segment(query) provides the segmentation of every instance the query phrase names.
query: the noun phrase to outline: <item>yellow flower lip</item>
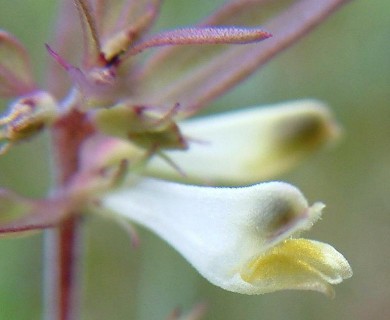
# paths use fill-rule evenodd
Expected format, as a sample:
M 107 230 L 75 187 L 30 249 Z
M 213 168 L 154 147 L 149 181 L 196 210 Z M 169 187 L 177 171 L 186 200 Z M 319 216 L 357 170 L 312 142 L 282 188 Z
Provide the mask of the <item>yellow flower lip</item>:
M 297 233 L 310 228 L 320 216 L 325 204 L 318 202 L 302 211 L 296 211 L 294 207 L 283 204 L 269 222 L 266 228 L 269 232 L 264 244 L 264 249 L 244 263 L 240 271 L 240 275 L 243 281 L 260 288 L 262 293 L 288 289 L 313 290 L 323 293 L 331 298 L 335 297 L 332 284 L 337 284 L 352 276 L 351 268 L 345 258 L 330 245 L 316 241 L 299 238 L 293 238 Z
M 300 238 L 301 239 L 287 239 L 274 246 L 261 255 L 250 260 L 248 264 L 244 266 L 240 273 L 242 279 L 256 287 L 261 287 L 263 292 L 270 292 L 278 290 L 287 289 L 315 290 L 323 293 L 332 299 L 334 296 L 334 290 L 331 284 L 337 284 L 352 276 L 352 271 L 348 263 L 342 255 L 329 245 L 324 243 Z

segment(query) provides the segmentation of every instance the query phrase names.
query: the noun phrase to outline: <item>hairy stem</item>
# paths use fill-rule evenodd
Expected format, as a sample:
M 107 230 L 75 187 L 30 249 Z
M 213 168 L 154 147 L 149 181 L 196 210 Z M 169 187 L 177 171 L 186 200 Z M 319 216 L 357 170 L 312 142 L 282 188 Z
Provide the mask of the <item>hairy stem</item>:
M 45 316 L 45 320 L 72 320 L 81 319 L 81 285 L 80 280 L 83 262 L 82 251 L 83 253 L 83 234 L 82 217 L 79 212 L 69 212 L 67 219 L 60 224 L 57 228 L 46 231 L 45 238 L 45 248 L 44 262 L 45 272 L 44 276 L 45 286 L 44 298 Z M 55 157 L 56 183 L 59 190 L 66 185 L 78 169 L 78 156 L 81 144 L 94 131 L 91 127 L 83 114 L 76 111 L 72 111 L 55 124 L 52 132 L 53 136 L 53 149 Z

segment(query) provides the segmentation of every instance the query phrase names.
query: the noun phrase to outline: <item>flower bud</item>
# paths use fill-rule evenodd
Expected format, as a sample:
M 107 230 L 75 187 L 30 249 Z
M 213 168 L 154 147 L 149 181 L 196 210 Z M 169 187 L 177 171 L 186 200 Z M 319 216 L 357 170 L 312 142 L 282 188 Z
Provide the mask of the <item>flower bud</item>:
M 175 111 L 175 107 L 167 114 L 163 114 L 149 107 L 121 104 L 110 108 L 97 110 L 94 113 L 93 118 L 96 124 L 101 131 L 106 134 L 130 140 L 137 145 L 147 149 L 185 149 L 187 145 L 178 127 L 171 117 Z
M 323 103 L 313 100 L 301 100 L 268 107 L 255 107 L 219 115 L 215 115 L 183 122 L 179 124 L 180 129 L 190 143 L 188 153 L 177 150 L 170 151 L 166 153 L 191 182 L 222 185 L 243 185 L 271 178 L 288 170 L 310 154 L 337 138 L 340 130 L 330 111 Z M 153 176 L 179 180 L 183 180 L 183 176 L 178 176 L 175 171 L 159 158 L 154 158 L 147 169 L 149 173 Z
M 42 90 L 17 100 L 10 106 L 8 114 L 0 119 L 0 141 L 3 145 L 0 149 L 0 153 L 5 152 L 12 144 L 29 138 L 41 131 L 46 125 L 54 121 L 56 114 L 56 103 L 52 96 Z

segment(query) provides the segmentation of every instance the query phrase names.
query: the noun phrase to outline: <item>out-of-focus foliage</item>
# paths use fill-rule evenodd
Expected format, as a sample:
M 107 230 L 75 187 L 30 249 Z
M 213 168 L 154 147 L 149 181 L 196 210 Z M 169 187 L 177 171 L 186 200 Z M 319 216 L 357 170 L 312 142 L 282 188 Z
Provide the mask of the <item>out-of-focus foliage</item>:
M 244 296 L 226 292 L 205 282 L 174 250 L 150 233 L 141 230 L 141 247 L 133 251 L 127 236 L 114 223 L 93 218 L 88 224 L 88 258 L 86 264 L 85 319 L 137 319 L 144 320 L 165 319 L 175 307 L 189 308 L 200 301 L 208 301 L 209 310 L 205 319 L 319 319 L 390 319 L 390 279 L 388 275 L 390 264 L 390 199 L 389 195 L 390 179 L 390 107 L 390 43 L 388 39 L 390 3 L 386 0 L 372 1 L 353 1 L 332 17 L 311 35 L 268 65 L 248 81 L 209 108 L 208 112 L 306 97 L 313 97 L 329 102 L 345 129 L 345 138 L 336 148 L 318 154 L 290 173 L 280 178 L 296 185 L 308 196 L 310 202 L 321 200 L 327 204 L 323 217 L 323 222 L 310 231 L 310 237 L 334 244 L 349 259 L 354 271 L 354 277 L 337 288 L 336 299 L 326 300 L 321 295 L 307 292 L 283 292 L 259 296 Z M 41 236 L 36 237 L 0 241 L 0 319 L 30 320 L 41 318 Z M 0 27 L 9 30 L 22 40 L 32 55 L 35 72 L 41 76 L 44 61 L 48 59 L 43 43 L 50 41 L 55 5 L 54 1 L 42 0 L 15 1 L 5 0 L 0 3 Z M 48 169 L 50 165 L 47 142 L 45 136 L 28 144 L 17 147 L 0 160 L 0 184 L 29 196 L 42 195 L 49 186 Z M 197 1 L 167 0 L 162 13 L 164 18 L 159 24 L 167 27 L 192 23 L 215 7 L 218 1 Z

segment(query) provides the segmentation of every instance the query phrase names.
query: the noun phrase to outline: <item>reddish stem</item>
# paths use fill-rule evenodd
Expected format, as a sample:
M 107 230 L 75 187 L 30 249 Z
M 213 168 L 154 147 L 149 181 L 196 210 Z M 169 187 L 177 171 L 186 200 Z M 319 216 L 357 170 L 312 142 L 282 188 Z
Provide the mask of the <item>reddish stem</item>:
M 76 212 L 69 212 L 69 217 L 56 228 L 51 230 L 46 231 L 45 244 L 45 314 L 46 320 L 75 320 L 81 318 L 80 309 L 81 287 L 79 279 L 82 267 L 82 217 Z M 78 156 L 81 144 L 93 131 L 93 129 L 87 120 L 84 114 L 77 111 L 72 111 L 60 119 L 55 125 L 53 129 L 53 149 L 55 157 L 56 179 L 57 186 L 59 189 L 65 185 L 78 169 Z
M 45 292 L 46 296 L 45 299 L 45 320 L 71 320 L 80 319 L 80 308 L 81 292 L 80 279 L 82 268 L 82 226 L 77 216 L 74 216 L 63 222 L 60 227 L 46 231 L 45 238 Z

